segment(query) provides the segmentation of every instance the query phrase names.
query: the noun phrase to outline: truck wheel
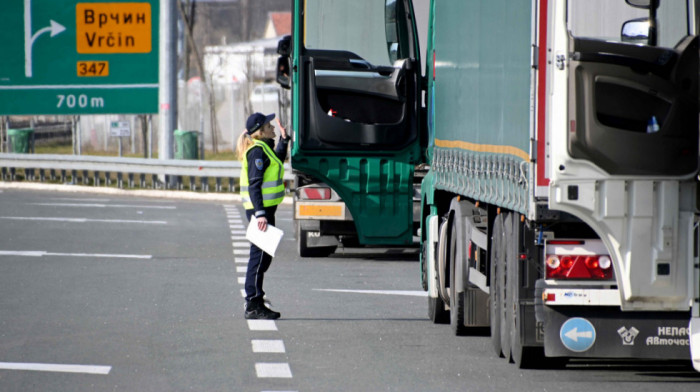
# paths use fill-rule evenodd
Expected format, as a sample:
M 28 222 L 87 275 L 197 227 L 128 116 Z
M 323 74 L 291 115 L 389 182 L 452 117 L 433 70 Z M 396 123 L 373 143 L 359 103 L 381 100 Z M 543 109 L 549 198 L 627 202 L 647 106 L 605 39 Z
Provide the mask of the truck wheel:
M 501 344 L 503 356 L 509 361 L 511 360 L 511 337 L 510 337 L 512 313 L 509 309 L 512 306 L 508 288 L 508 260 L 513 257 L 513 246 L 511 246 L 512 238 L 510 234 L 512 233 L 512 223 L 513 215 L 509 212 L 504 219 L 504 243 L 503 247 L 504 251 L 503 256 L 499 259 L 498 272 L 497 270 L 498 277 L 499 293 L 501 301 L 499 313 L 501 328 Z
M 301 229 L 301 224 L 297 220 L 297 228 L 296 232 L 297 236 L 297 247 L 298 253 L 300 257 L 326 257 L 335 252 L 337 247 L 333 246 L 317 247 L 308 247 L 308 237 L 309 231 Z
M 464 266 L 463 261 L 466 260 L 465 244 L 471 241 L 463 234 L 464 226 L 464 209 L 462 203 L 458 202 L 453 202 L 451 207 L 454 212 L 450 233 L 448 247 L 447 260 L 450 270 L 450 323 L 455 335 L 460 336 L 466 334 L 468 330 L 464 323 L 465 304 L 463 282 L 457 281 L 463 278 L 463 270 Z
M 520 225 L 517 221 L 517 215 L 513 215 L 511 230 L 507 235 L 508 240 L 507 245 L 509 249 L 507 261 L 508 265 L 507 272 L 509 303 L 507 310 L 509 314 L 510 344 L 512 361 L 520 368 L 524 369 L 533 367 L 532 358 L 532 351 L 523 348 L 521 336 L 521 317 L 520 306 L 519 273 L 518 242 L 520 231 Z
M 490 270 L 490 320 L 491 340 L 494 351 L 496 355 L 502 357 L 500 313 L 501 305 L 500 289 L 498 276 L 500 268 L 500 261 L 503 257 L 504 234 L 503 229 L 503 215 L 499 214 L 494 220 L 491 245 L 492 247 L 490 265 L 489 272 Z
M 428 316 L 431 321 L 436 324 L 446 324 L 449 320 L 449 312 L 445 308 L 445 304 L 438 294 L 435 261 L 434 256 L 432 259 L 428 259 L 428 255 L 427 246 L 424 246 L 422 252 L 425 265 L 428 294 Z M 431 244 L 427 240 L 425 244 Z

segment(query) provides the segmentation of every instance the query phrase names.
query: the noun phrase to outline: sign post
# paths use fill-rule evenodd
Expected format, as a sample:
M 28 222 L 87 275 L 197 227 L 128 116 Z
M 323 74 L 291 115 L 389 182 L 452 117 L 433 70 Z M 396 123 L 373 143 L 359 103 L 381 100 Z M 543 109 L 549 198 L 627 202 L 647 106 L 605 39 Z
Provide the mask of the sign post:
M 0 46 L 4 54 L 0 64 L 0 115 L 69 114 L 129 114 L 158 112 L 158 74 L 159 0 L 5 0 L 0 15 L 0 25 L 4 34 Z

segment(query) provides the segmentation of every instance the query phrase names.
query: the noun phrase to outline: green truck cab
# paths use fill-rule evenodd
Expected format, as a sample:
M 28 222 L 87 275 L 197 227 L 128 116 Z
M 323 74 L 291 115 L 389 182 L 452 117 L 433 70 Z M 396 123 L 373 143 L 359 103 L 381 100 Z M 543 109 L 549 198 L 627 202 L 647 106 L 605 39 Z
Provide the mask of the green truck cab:
M 291 165 L 297 173 L 297 196 L 295 200 L 295 217 L 300 238 L 299 248 L 302 255 L 311 255 L 309 234 L 320 237 L 318 221 L 323 219 L 329 228 L 334 223 L 340 232 L 352 234 L 360 244 L 407 245 L 412 244 L 417 226 L 414 222 L 414 167 L 423 161 L 421 105 L 421 72 L 417 34 L 413 21 L 411 0 L 374 1 L 309 0 L 294 2 L 293 35 L 280 43 L 279 82 L 292 88 L 292 127 L 294 140 L 291 150 Z M 309 199 L 299 196 L 304 186 L 321 187 L 323 198 Z

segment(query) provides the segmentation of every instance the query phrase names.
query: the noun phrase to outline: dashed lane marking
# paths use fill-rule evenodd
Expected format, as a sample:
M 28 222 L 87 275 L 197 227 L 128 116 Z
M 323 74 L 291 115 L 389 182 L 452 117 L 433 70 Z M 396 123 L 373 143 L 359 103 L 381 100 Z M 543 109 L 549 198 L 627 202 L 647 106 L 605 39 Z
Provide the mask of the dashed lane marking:
M 391 295 L 410 296 L 423 297 L 427 297 L 427 292 L 423 291 L 399 290 L 356 290 L 334 289 L 312 289 L 315 291 L 335 292 L 342 293 L 355 293 L 368 294 Z
M 244 273 L 247 272 L 247 266 L 239 266 L 237 267 L 236 268 L 236 272 L 240 273 Z
M 236 248 L 246 248 L 250 247 L 250 243 L 248 242 L 233 242 L 233 247 Z
M 245 282 L 246 278 L 244 277 L 238 277 L 237 280 L 238 284 L 245 284 Z
M 283 340 L 251 340 L 252 347 L 253 353 L 285 353 L 285 348 Z
M 241 234 L 245 235 L 246 233 L 246 231 L 244 230 L 231 230 L 231 233 L 232 235 Z
M 248 263 L 248 258 L 240 257 L 235 257 L 235 263 Z
M 291 370 L 288 363 L 256 363 L 255 365 L 256 373 L 258 378 L 292 378 Z
M 80 365 L 68 364 L 53 364 L 31 363 L 22 363 L 0 362 L 0 369 L 9 370 L 22 370 L 33 371 L 54 372 L 73 373 L 94 374 L 105 375 L 109 374 L 111 370 L 111 366 Z
M 274 320 L 246 320 L 250 331 L 278 331 L 276 324 Z
M 233 252 L 234 255 L 248 255 L 249 253 L 249 249 L 234 249 Z
M 0 250 L 0 256 L 11 256 L 34 257 L 54 256 L 63 257 L 83 257 L 106 258 L 117 258 L 140 259 L 152 259 L 152 255 L 140 255 L 118 254 L 100 254 L 78 253 L 58 253 L 43 251 L 4 251 Z

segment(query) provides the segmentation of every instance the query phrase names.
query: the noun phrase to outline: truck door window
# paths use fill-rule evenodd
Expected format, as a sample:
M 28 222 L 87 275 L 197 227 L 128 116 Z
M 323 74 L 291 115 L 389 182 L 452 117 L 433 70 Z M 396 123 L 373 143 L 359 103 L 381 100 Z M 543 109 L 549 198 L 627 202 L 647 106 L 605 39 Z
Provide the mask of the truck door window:
M 391 66 L 397 60 L 405 57 L 400 35 L 397 31 L 396 13 L 397 5 L 396 0 L 385 1 L 381 0 L 307 0 L 305 4 L 304 45 L 306 49 L 317 50 L 332 50 L 352 52 L 374 66 Z
M 623 0 L 568 0 L 568 24 L 569 30 L 574 37 L 597 39 L 613 42 L 623 42 L 621 30 L 625 22 L 635 19 L 646 19 L 649 15 L 648 10 L 630 6 Z M 661 0 L 657 10 L 658 47 L 674 48 L 688 33 L 688 13 L 686 0 Z
M 569 33 L 569 125 L 572 131 L 568 133 L 569 152 L 573 158 L 589 160 L 611 174 L 634 175 L 687 175 L 697 170 L 698 120 L 698 37 L 690 35 L 689 2 L 682 0 L 657 0 L 655 9 L 634 7 L 624 0 L 568 0 L 567 23 Z M 634 0 L 637 5 L 653 3 Z

